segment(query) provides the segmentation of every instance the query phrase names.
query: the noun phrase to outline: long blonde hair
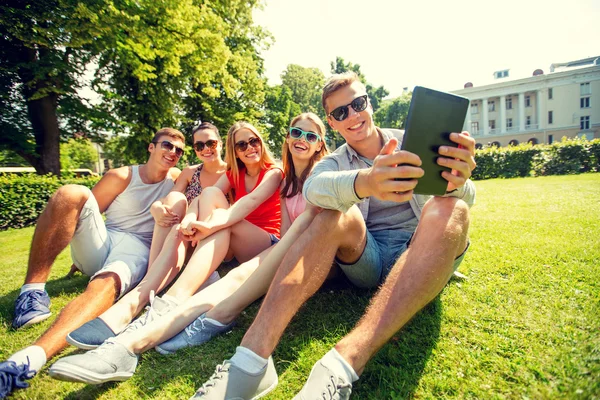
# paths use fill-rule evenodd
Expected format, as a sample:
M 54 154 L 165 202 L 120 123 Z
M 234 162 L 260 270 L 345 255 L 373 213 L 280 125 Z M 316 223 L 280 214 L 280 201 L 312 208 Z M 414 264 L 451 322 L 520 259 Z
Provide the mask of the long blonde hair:
M 239 186 L 239 172 L 241 168 L 245 168 L 245 166 L 241 160 L 236 157 L 235 146 L 235 134 L 242 129 L 247 129 L 256 135 L 261 143 L 261 148 L 260 169 L 266 169 L 268 165 L 274 165 L 275 161 L 269 149 L 264 140 L 263 140 L 256 127 L 249 123 L 244 121 L 239 121 L 232 125 L 227 134 L 226 143 L 226 149 L 225 160 L 227 164 L 227 170 L 231 172 L 235 186 Z
M 323 157 L 330 152 L 325 143 L 325 126 L 321 119 L 314 113 L 308 112 L 299 115 L 293 118 L 290 124 L 290 128 L 294 126 L 299 120 L 308 120 L 317 126 L 317 134 L 320 136 L 322 143 L 321 149 L 313 154 L 308 165 L 299 178 L 296 175 L 291 152 L 290 152 L 288 143 L 284 140 L 282 147 L 282 161 L 285 177 L 285 182 L 283 190 L 281 192 L 281 198 L 287 198 L 292 197 L 301 192 L 305 181 L 312 170 L 313 166 Z

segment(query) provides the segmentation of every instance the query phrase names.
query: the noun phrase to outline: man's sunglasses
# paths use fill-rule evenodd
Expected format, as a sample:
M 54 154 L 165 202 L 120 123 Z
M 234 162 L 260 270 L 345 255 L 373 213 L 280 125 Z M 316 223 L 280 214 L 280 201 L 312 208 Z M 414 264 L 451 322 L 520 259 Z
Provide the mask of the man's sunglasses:
M 172 142 L 165 140 L 161 142 L 159 142 L 153 141 L 152 143 L 156 144 L 160 143 L 162 149 L 166 150 L 170 152 L 174 150 L 175 148 L 175 153 L 177 157 L 181 157 L 184 153 L 184 149 L 174 145 Z
M 218 142 L 217 140 L 211 140 L 213 139 L 209 140 L 205 141 L 207 142 L 197 141 L 194 144 L 194 149 L 199 152 L 200 152 L 206 147 L 213 150 L 217 148 Z
M 236 143 L 235 144 L 235 149 L 240 152 L 244 152 L 247 150 L 248 146 L 249 145 L 254 148 L 259 148 L 257 147 L 261 146 L 261 142 L 259 138 L 255 137 L 253 137 L 246 142 L 246 141 L 240 141 Z
M 289 132 L 290 136 L 294 139 L 298 139 L 299 140 L 304 136 L 307 142 L 312 144 L 316 143 L 321 140 L 321 137 L 317 134 L 313 132 L 308 132 L 296 127 L 290 127 Z
M 367 108 L 368 102 L 368 95 L 363 95 L 352 100 L 352 102 L 346 105 L 335 108 L 331 113 L 327 114 L 332 117 L 338 121 L 342 121 L 346 119 L 349 114 L 348 107 L 352 107 L 356 113 L 363 111 Z

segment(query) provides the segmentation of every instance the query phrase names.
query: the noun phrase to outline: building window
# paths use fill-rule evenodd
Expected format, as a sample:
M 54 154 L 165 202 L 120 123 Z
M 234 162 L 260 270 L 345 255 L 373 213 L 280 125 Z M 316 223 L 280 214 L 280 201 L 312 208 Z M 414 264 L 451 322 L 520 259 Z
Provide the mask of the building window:
M 525 122 L 526 127 L 529 127 L 531 124 L 531 116 L 526 116 L 526 124 Z
M 489 129 L 491 130 L 495 130 L 496 126 L 495 125 L 495 120 L 489 120 Z
M 530 107 L 531 105 L 531 99 L 529 95 L 526 95 L 525 98 L 525 107 Z
M 473 114 L 477 114 L 478 112 L 478 105 L 477 103 L 473 104 L 472 102 L 471 107 L 471 113 Z
M 476 134 L 477 134 L 479 130 L 479 126 L 478 122 L 472 122 L 471 125 L 471 133 Z
M 585 116 L 580 118 L 580 129 L 583 130 L 589 130 L 590 128 L 590 118 L 589 116 Z
M 507 118 L 506 121 L 506 125 L 507 129 L 512 129 L 513 125 L 513 119 L 511 118 Z
M 589 108 L 590 106 L 590 97 L 584 97 L 580 98 L 580 108 Z
M 495 101 L 492 101 L 488 102 L 488 111 L 492 112 L 495 111 Z
M 548 99 L 551 100 L 553 99 L 553 88 L 549 88 L 548 91 Z
M 591 94 L 591 87 L 589 82 L 585 83 L 580 84 L 580 95 L 587 95 Z
M 549 135 L 548 136 L 548 144 L 552 144 L 553 142 L 553 135 L 551 134 Z
M 507 70 L 501 70 L 503 71 L 498 71 L 494 73 L 494 77 L 497 79 L 507 77 L 509 76 L 509 71 Z
M 512 109 L 512 97 L 508 96 L 505 101 L 506 105 L 506 109 Z
M 548 124 L 553 124 L 553 111 L 548 111 Z

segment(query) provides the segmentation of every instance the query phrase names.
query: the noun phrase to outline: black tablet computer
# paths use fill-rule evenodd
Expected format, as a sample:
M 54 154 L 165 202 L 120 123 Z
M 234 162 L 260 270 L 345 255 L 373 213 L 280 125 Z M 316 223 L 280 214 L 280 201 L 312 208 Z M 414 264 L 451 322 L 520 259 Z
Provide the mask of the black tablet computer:
M 462 131 L 469 104 L 469 99 L 463 97 L 422 87 L 416 86 L 412 94 L 404 135 L 401 148 L 418 155 L 422 162 L 421 167 L 424 171 L 424 176 L 419 179 L 413 192 L 418 194 L 441 195 L 445 194 L 448 183 L 441 175 L 442 171 L 451 169 L 437 165 L 436 159 L 440 156 L 438 152 L 439 147 L 443 145 L 456 147 L 458 145 L 449 139 L 450 133 Z

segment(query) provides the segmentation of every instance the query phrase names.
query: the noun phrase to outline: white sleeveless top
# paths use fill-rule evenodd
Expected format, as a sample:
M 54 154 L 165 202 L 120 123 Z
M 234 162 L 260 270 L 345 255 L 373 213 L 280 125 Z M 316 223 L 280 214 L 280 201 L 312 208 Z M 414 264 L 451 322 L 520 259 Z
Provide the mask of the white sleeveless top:
M 163 181 L 152 184 L 145 184 L 142 180 L 139 174 L 139 166 L 132 166 L 132 177 L 130 182 L 126 189 L 120 194 L 115 199 L 105 211 L 106 219 L 106 226 L 108 230 L 130 233 L 138 238 L 150 247 L 155 222 L 150 212 L 151 204 L 164 197 L 170 192 L 174 185 L 174 182 L 169 173 Z

